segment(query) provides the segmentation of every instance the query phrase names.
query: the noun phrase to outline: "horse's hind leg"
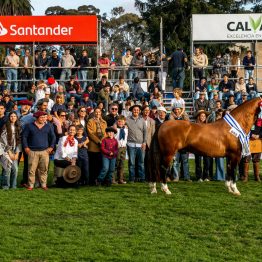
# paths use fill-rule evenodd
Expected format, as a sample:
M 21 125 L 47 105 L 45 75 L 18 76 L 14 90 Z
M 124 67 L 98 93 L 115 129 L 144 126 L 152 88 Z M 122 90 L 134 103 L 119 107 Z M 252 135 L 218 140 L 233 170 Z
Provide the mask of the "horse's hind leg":
M 170 164 L 173 158 L 173 156 L 168 156 L 168 158 L 167 156 L 161 165 L 161 179 L 162 181 L 161 186 L 161 190 L 167 194 L 168 195 L 172 194 L 171 193 L 168 187 L 166 180 L 167 180 L 167 176 L 169 172 L 170 168 Z

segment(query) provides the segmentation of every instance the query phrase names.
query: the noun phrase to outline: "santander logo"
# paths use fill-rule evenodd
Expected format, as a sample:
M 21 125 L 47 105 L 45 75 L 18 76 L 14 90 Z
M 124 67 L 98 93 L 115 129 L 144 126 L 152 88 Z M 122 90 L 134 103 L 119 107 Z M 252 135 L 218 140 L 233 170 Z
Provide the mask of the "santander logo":
M 4 27 L 0 21 L 0 36 L 6 35 L 8 32 L 9 31 L 5 28 Z

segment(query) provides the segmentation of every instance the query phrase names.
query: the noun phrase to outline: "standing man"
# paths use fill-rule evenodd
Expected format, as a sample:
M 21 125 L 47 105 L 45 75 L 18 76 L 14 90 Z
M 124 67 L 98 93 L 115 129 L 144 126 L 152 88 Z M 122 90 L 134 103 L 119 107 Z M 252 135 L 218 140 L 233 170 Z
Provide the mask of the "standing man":
M 177 51 L 173 52 L 171 56 L 171 57 L 168 58 L 168 60 L 172 60 L 173 64 L 173 88 L 183 88 L 185 77 L 185 63 L 187 63 L 187 57 L 182 48 L 178 48 Z
M 252 54 L 252 51 L 250 50 L 248 50 L 245 57 L 243 58 L 243 62 L 245 73 L 245 81 L 246 79 L 247 83 L 249 78 L 254 76 L 254 67 L 256 63 L 255 58 Z
M 195 81 L 195 85 L 197 85 L 202 77 L 203 77 L 204 73 L 203 68 L 205 65 L 205 58 L 201 53 L 200 48 L 196 48 L 193 57 L 193 66 L 194 66 L 193 70 Z
M 130 109 L 132 115 L 128 117 L 126 123 L 128 127 L 127 147 L 129 160 L 129 182 L 133 183 L 135 180 L 136 161 L 137 159 L 138 175 L 138 182 L 145 182 L 144 163 L 145 152 L 146 146 L 147 137 L 146 128 L 146 124 L 144 120 L 140 114 L 141 110 L 141 106 L 137 105 L 133 105 Z
M 42 189 L 47 190 L 47 182 L 49 159 L 49 155 L 53 150 L 55 146 L 56 138 L 53 129 L 50 125 L 46 123 L 46 119 L 47 113 L 45 112 L 39 111 L 33 114 L 36 119 L 34 123 L 28 124 L 23 132 L 22 136 L 22 140 L 23 146 L 25 151 L 28 156 L 28 166 L 29 170 L 28 185 L 27 189 L 31 191 L 34 188 L 36 171 L 38 169 L 40 182 Z
M 150 145 L 152 140 L 152 138 L 155 132 L 155 121 L 151 118 L 149 117 L 150 111 L 150 109 L 148 105 L 147 105 L 142 108 L 142 116 L 144 120 L 146 125 L 147 135 L 146 145 L 145 154 L 145 172 L 146 180 L 148 180 L 148 174 L 147 163 Z
M 88 68 L 86 68 L 90 66 L 88 55 L 87 49 L 86 51 L 85 48 L 82 52 L 82 56 L 79 58 L 78 63 L 78 77 L 81 86 L 84 91 L 86 90 L 88 74 Z
M 65 54 L 62 56 L 61 61 L 62 70 L 60 78 L 61 81 L 69 80 L 69 78 L 71 75 L 71 69 L 76 66 L 76 62 L 74 58 L 70 53 L 70 48 L 66 48 L 65 50 Z
M 18 85 L 17 81 L 18 73 L 17 69 L 19 66 L 19 58 L 16 54 L 16 52 L 14 48 L 10 48 L 9 55 L 6 56 L 4 63 L 4 65 L 8 67 L 8 68 L 6 71 L 8 84 L 7 82 L 7 88 L 10 92 L 11 86 L 13 86 L 13 91 L 16 92 L 17 92 Z
M 53 76 L 56 81 L 60 79 L 61 71 L 60 66 L 61 68 L 61 64 L 60 59 L 58 55 L 56 50 L 52 50 L 52 55 L 50 59 L 50 75 Z
M 127 49 L 126 52 L 127 53 L 123 56 L 122 57 L 122 64 L 125 68 L 124 71 L 124 75 L 126 79 L 128 77 L 129 79 L 129 74 L 125 73 L 130 71 L 125 71 L 128 70 L 129 70 L 129 65 L 130 67 L 133 56 L 131 54 L 131 49 Z
M 33 58 L 30 53 L 30 50 L 28 49 L 25 50 L 25 55 L 21 57 L 20 58 L 19 62 L 19 66 L 22 67 L 21 72 L 21 79 L 23 80 L 27 80 L 29 81 L 24 81 L 21 83 L 22 89 L 22 91 L 24 91 L 28 92 L 32 82 L 32 78 L 33 70 L 32 68 L 33 64 Z

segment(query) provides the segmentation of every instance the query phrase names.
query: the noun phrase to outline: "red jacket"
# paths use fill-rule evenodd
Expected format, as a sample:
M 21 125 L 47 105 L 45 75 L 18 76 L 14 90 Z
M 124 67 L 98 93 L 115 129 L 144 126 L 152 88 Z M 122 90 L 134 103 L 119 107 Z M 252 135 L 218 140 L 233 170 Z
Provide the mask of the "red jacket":
M 118 143 L 116 139 L 114 138 L 111 139 L 107 137 L 102 139 L 101 147 L 101 151 L 104 157 L 109 158 L 107 159 L 112 159 L 117 157 L 118 151 Z M 113 152 L 113 155 L 110 156 L 110 153 Z

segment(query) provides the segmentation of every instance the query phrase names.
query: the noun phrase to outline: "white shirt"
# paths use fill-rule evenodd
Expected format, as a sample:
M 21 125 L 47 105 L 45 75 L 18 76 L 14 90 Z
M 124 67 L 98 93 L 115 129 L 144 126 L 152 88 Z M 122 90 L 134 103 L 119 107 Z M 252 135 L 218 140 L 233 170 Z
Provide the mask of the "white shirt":
M 59 140 L 57 149 L 54 156 L 54 159 L 60 160 L 64 160 L 67 157 L 71 159 L 76 158 L 77 158 L 78 152 L 78 142 L 75 138 L 74 141 L 74 146 L 70 146 L 69 142 L 65 147 L 64 144 L 66 140 L 67 136 L 64 136 L 59 139 Z
M 126 128 L 124 129 L 125 133 L 125 137 L 124 141 L 122 138 L 121 140 L 119 139 L 120 133 L 120 128 L 117 128 L 117 133 L 115 134 L 115 138 L 116 138 L 118 142 L 118 145 L 119 149 L 121 147 L 126 147 L 127 143 L 128 129 L 129 128 Z

